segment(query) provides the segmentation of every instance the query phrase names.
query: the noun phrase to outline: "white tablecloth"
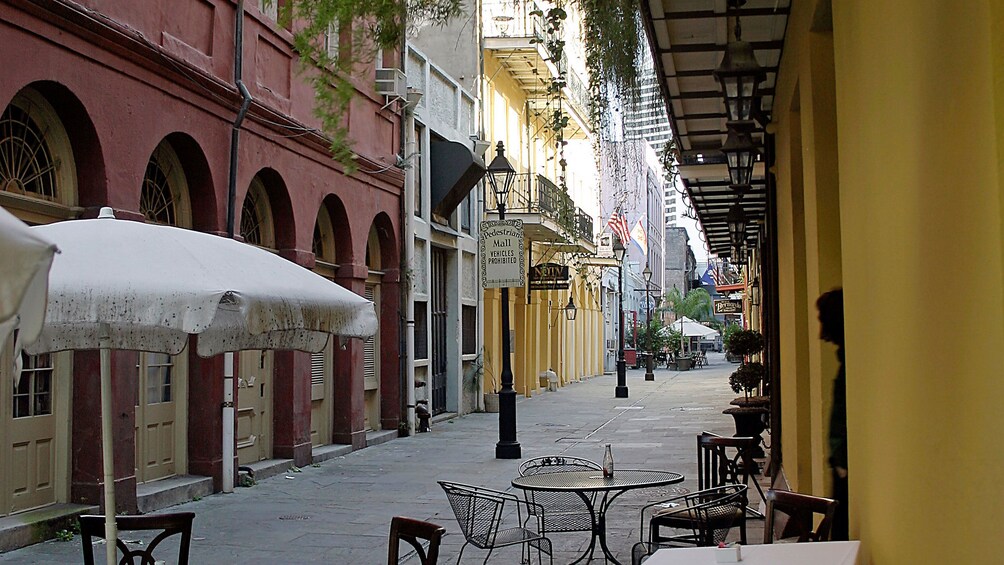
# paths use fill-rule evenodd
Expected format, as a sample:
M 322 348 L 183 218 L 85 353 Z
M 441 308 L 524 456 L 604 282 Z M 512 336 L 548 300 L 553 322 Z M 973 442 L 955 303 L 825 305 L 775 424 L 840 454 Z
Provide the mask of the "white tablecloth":
M 742 558 L 741 565 L 852 565 L 856 564 L 860 541 L 842 541 L 840 542 L 790 543 L 742 546 L 741 550 Z M 708 547 L 684 548 L 661 549 L 645 561 L 643 565 L 717 565 L 715 552 L 719 549 Z

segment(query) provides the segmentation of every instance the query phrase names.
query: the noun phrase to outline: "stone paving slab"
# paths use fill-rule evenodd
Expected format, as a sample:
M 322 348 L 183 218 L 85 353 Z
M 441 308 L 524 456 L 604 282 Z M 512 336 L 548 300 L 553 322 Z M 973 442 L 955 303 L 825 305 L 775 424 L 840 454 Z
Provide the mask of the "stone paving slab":
M 395 514 L 441 523 L 448 531 L 441 552 L 440 563 L 455 563 L 464 539 L 437 480 L 449 480 L 510 491 L 519 461 L 494 459 L 498 430 L 498 414 L 477 413 L 434 424 L 432 432 L 395 440 L 343 455 L 294 472 L 284 473 L 228 495 L 217 494 L 164 510 L 196 512 L 191 563 L 278 564 L 282 563 L 385 564 L 389 522 Z M 655 382 L 645 382 L 643 370 L 628 370 L 629 399 L 614 399 L 615 376 L 608 375 L 591 378 L 517 402 L 518 437 L 524 458 L 562 453 L 600 461 L 605 443 L 611 443 L 617 468 L 659 468 L 684 473 L 685 481 L 679 485 L 628 492 L 617 499 L 608 515 L 608 542 L 621 562 L 630 563 L 630 546 L 639 539 L 639 508 L 649 501 L 671 496 L 681 488 L 696 489 L 696 434 L 705 429 L 728 436 L 735 432 L 731 417 L 720 413 L 734 396 L 726 380 L 735 367 L 719 354 L 709 354 L 709 366 L 684 372 L 657 370 Z M 69 542 L 46 542 L 0 555 L 0 563 L 79 563 L 81 552 L 79 535 Z M 555 563 L 571 563 L 588 545 L 588 532 L 550 534 L 555 547 Z M 495 551 L 490 563 L 519 563 L 519 548 Z M 468 545 L 462 563 L 482 563 L 486 552 Z M 762 520 L 751 520 L 748 525 L 750 540 L 762 538 Z M 103 555 L 103 545 L 94 553 Z

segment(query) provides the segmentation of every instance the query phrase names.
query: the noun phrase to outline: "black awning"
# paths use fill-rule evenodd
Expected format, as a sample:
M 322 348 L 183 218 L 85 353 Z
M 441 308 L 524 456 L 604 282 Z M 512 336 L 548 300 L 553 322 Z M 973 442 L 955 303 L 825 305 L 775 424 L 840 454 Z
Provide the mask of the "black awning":
M 486 171 L 484 161 L 473 153 L 471 149 L 460 142 L 432 140 L 430 158 L 431 164 L 431 197 L 433 212 L 442 216 L 448 218 L 483 177 Z

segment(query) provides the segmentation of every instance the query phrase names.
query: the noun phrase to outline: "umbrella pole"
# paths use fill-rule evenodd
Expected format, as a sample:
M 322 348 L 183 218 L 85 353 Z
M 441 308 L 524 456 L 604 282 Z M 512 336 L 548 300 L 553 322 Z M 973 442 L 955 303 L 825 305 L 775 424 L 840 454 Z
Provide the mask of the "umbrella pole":
M 116 513 L 113 456 L 112 405 L 112 393 L 110 369 L 111 362 L 110 353 L 110 329 L 108 324 L 102 323 L 100 327 L 100 362 L 101 396 L 102 452 L 104 483 L 106 557 L 108 565 L 116 565 L 117 537 L 115 517 Z

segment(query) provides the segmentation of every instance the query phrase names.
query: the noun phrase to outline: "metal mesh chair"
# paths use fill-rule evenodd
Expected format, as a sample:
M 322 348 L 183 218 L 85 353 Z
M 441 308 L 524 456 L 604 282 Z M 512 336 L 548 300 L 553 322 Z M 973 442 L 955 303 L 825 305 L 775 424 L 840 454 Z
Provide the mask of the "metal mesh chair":
M 164 561 L 154 557 L 154 552 L 162 541 L 174 535 L 181 535 L 176 564 L 181 565 L 188 565 L 192 528 L 192 523 L 196 514 L 189 512 L 169 514 L 128 516 L 119 516 L 115 518 L 118 531 L 151 531 L 162 530 L 151 541 L 137 549 L 129 548 L 121 538 L 116 540 L 116 545 L 122 556 L 118 563 L 122 565 L 145 565 Z M 83 515 L 78 517 L 83 553 L 84 565 L 94 565 L 92 537 L 104 539 L 105 515 Z
M 770 489 L 766 494 L 767 512 L 764 533 L 764 544 L 773 543 L 775 526 L 781 529 L 778 539 L 793 539 L 797 542 L 828 541 L 834 514 L 839 502 L 832 499 L 781 490 Z M 822 514 L 822 519 L 817 527 L 813 530 L 814 514 Z
M 389 539 L 388 565 L 397 565 L 400 558 L 400 542 L 404 541 L 414 547 L 421 565 L 436 565 L 438 560 L 440 543 L 447 530 L 441 526 L 429 522 L 398 516 L 392 518 Z M 428 547 L 423 547 L 422 540 L 428 541 Z
M 438 481 L 446 494 L 466 541 L 462 546 L 457 562 L 459 564 L 466 546 L 470 544 L 490 551 L 483 562 L 486 563 L 496 548 L 517 545 L 526 546 L 526 555 L 529 559 L 530 547 L 537 549 L 539 563 L 543 563 L 541 553 L 548 554 L 549 562 L 553 563 L 551 541 L 538 530 L 534 531 L 525 527 L 524 512 L 527 511 L 526 520 L 532 515 L 538 517 L 538 527 L 542 511 L 542 507 L 522 500 L 512 494 L 487 488 L 445 481 Z M 503 526 L 504 514 L 507 504 L 510 508 L 515 506 L 518 525 L 509 527 Z M 528 511 L 528 507 L 535 507 L 532 514 Z
M 557 532 L 591 531 L 593 519 L 588 507 L 578 494 L 571 492 L 556 492 L 524 490 L 527 502 L 531 503 L 529 510 L 532 516 L 537 504 L 543 508 L 544 513 L 541 519 L 541 533 Z M 546 456 L 526 460 L 521 463 L 518 470 L 520 476 L 534 475 L 564 471 L 601 470 L 601 466 L 590 460 L 576 457 L 562 456 Z M 595 499 L 595 493 L 590 493 L 590 498 Z
M 713 546 L 725 541 L 731 528 L 738 523 L 745 524 L 746 498 L 747 489 L 746 485 L 727 485 L 681 495 L 647 505 L 642 509 L 641 516 L 642 541 L 669 546 Z M 649 534 L 647 541 L 643 533 L 648 515 Z M 663 527 L 677 532 L 666 536 L 660 533 Z M 741 531 L 740 543 L 746 544 L 744 527 Z

